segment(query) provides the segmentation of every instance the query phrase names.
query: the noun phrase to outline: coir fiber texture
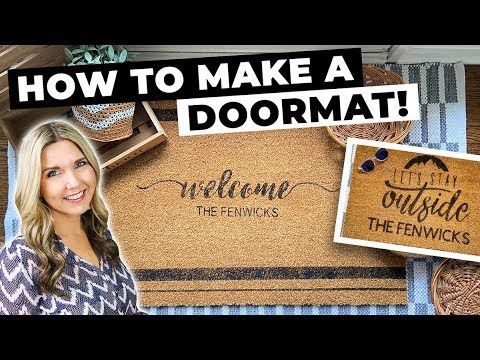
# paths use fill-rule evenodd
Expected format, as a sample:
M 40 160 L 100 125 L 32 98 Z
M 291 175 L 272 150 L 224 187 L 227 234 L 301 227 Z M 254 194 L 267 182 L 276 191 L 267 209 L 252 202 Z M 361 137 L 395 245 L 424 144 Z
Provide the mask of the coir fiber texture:
M 162 121 L 169 140 L 109 173 L 104 184 L 104 193 L 112 214 L 112 230 L 122 250 L 123 258 L 135 272 L 142 306 L 240 304 L 402 304 L 407 302 L 405 260 L 389 252 L 332 243 L 344 155 L 344 149 L 329 138 L 325 129 L 320 128 L 188 137 L 178 137 L 177 121 Z

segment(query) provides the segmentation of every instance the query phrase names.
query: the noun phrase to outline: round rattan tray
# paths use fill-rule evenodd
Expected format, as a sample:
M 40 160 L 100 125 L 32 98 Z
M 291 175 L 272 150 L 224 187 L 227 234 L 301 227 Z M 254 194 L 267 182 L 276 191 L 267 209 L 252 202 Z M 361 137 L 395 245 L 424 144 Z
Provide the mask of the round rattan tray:
M 455 315 L 480 315 L 480 264 L 470 262 L 454 260 L 446 260 L 441 263 L 432 276 L 431 289 L 432 300 L 437 314 L 446 315 L 450 314 Z
M 377 123 L 369 124 L 335 126 L 331 127 L 327 127 L 327 131 L 332 138 L 341 145 L 346 146 L 347 139 L 349 137 L 373 140 L 397 143 L 401 142 L 409 133 L 413 125 L 413 121 L 400 121 L 396 122 Z M 364 86 L 375 86 L 386 85 L 403 84 L 404 82 L 401 76 L 394 72 L 386 70 L 370 65 L 363 65 L 363 78 Z

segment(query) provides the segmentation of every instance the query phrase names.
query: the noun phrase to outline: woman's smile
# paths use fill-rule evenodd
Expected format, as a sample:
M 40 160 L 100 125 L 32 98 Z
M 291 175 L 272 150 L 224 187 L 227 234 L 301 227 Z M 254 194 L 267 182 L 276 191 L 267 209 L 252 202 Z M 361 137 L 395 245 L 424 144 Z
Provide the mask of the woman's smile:
M 76 193 L 72 195 L 70 195 L 64 198 L 66 200 L 73 203 L 77 203 L 80 202 L 85 199 L 85 196 L 86 190 L 82 190 L 82 191 Z

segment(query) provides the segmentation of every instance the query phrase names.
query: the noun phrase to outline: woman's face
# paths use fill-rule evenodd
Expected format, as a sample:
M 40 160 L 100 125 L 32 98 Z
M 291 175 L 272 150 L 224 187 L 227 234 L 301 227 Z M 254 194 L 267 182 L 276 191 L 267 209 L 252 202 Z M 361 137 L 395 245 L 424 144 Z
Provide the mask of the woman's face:
M 90 205 L 96 185 L 96 174 L 94 169 L 90 164 L 83 153 L 76 144 L 69 140 L 63 140 L 49 145 L 42 150 L 41 157 L 41 184 L 40 189 L 41 195 L 50 208 L 53 216 L 72 215 L 79 216 L 90 209 Z

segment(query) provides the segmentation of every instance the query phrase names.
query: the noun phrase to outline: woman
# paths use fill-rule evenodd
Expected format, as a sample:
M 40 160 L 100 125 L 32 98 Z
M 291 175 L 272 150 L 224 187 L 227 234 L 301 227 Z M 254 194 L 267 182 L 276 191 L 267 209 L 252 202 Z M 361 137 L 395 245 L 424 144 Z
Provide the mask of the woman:
M 107 229 L 108 211 L 100 195 L 101 171 L 95 154 L 89 144 L 79 132 L 66 123 L 57 121 L 40 125 L 34 129 L 23 139 L 18 155 L 18 176 L 15 198 L 16 205 L 22 220 L 22 234 L 0 251 L 0 314 L 139 314 L 134 279 L 119 257 L 119 249 Z

